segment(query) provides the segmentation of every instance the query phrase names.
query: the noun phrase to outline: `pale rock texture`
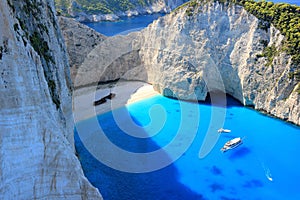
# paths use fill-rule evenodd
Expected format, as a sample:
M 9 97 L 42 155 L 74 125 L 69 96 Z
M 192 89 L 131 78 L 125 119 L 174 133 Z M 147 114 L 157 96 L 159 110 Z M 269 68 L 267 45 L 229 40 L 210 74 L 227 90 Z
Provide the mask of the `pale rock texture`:
M 167 96 L 188 100 L 205 100 L 209 92 L 219 91 L 228 93 L 245 105 L 250 106 L 296 124 L 300 125 L 300 116 L 299 95 L 297 91 L 298 81 L 289 75 L 298 67 L 291 64 L 291 58 L 282 51 L 276 56 L 271 64 L 267 65 L 267 58 L 259 57 L 266 45 L 270 46 L 274 45 L 278 49 L 282 48 L 281 43 L 284 38 L 272 25 L 266 30 L 259 28 L 264 22 L 251 15 L 242 6 L 225 4 L 209 1 L 201 6 L 196 6 L 190 16 L 188 6 L 183 7 L 155 21 L 144 30 L 124 36 L 111 37 L 96 47 L 89 53 L 80 67 L 81 75 L 76 77 L 75 86 L 77 87 L 110 80 L 122 79 L 147 81 L 152 84 L 156 90 Z M 121 58 L 127 61 L 116 65 Z
M 95 83 L 109 81 L 118 79 L 134 66 L 141 64 L 139 54 L 136 50 L 140 48 L 138 40 L 137 46 L 133 44 L 136 39 L 135 33 L 130 36 L 117 36 L 113 38 L 107 37 L 80 23 L 79 23 L 73 19 L 64 17 L 58 17 L 59 21 L 59 24 L 63 34 L 67 48 L 68 54 L 70 59 L 71 73 L 71 77 L 74 83 L 75 87 L 81 87 Z M 120 68 L 120 70 L 115 70 L 116 68 Z M 124 66 L 121 68 L 118 66 Z M 137 78 L 139 81 L 141 78 Z
M 79 87 L 86 86 L 100 82 L 104 82 L 108 81 L 117 80 L 123 76 L 127 72 L 137 65 L 139 66 L 141 64 L 140 59 L 138 52 L 140 48 L 140 42 L 137 38 L 136 33 L 133 33 L 126 36 L 119 35 L 114 37 L 109 37 L 94 48 L 84 59 L 81 65 L 79 66 L 76 77 L 73 80 L 75 88 Z M 139 79 L 137 78 L 131 78 L 134 79 Z
M 32 1 L 34 0 L 22 1 L 5 0 L 0 2 L 0 111 L 0 199 L 102 199 L 99 191 L 92 186 L 84 176 L 79 162 L 74 151 L 73 128 L 71 90 L 72 86 L 69 71 L 69 65 L 63 39 L 56 20 L 53 1 L 46 0 Z
M 68 47 L 67 52 L 68 50 L 69 59 L 71 70 L 71 75 L 72 79 L 74 79 L 79 66 L 81 65 L 88 53 L 95 48 L 95 46 L 99 44 L 107 38 L 105 36 L 86 26 L 78 22 L 73 19 L 60 16 L 58 19 L 59 25 L 64 37 L 65 42 Z
M 156 89 L 165 95 L 190 100 L 191 94 L 195 93 L 198 100 L 204 100 L 208 92 L 217 91 L 223 91 L 233 96 L 245 105 L 251 106 L 293 123 L 300 124 L 299 95 L 297 91 L 297 80 L 289 78 L 289 74 L 297 67 L 291 64 L 291 57 L 281 53 L 273 59 L 272 65 L 268 66 L 266 58 L 257 58 L 264 48 L 264 40 L 270 46 L 274 44 L 278 50 L 281 46 L 281 41 L 285 38 L 272 26 L 266 31 L 259 28 L 260 20 L 245 11 L 241 6 L 221 4 L 217 2 L 210 2 L 202 6 L 196 7 L 192 16 L 188 16 L 186 12 L 187 7 L 177 11 L 155 22 L 142 32 L 140 55 L 143 65 L 147 72 L 147 81 L 153 84 Z

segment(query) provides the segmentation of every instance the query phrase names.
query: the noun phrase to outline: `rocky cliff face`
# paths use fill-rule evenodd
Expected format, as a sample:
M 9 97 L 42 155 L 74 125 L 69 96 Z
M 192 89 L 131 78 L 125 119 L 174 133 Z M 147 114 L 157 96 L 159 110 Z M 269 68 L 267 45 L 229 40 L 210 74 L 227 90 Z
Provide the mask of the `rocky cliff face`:
M 74 153 L 73 128 L 71 93 L 72 86 L 69 71 L 69 65 L 63 39 L 58 27 L 56 20 L 53 1 L 44 0 L 38 1 L 32 0 L 22 1 L 6 0 L 0 2 L 0 93 L 0 128 L 1 132 L 0 137 L 0 199 L 101 199 L 100 193 L 87 180 L 84 176 L 79 162 Z
M 138 53 L 140 46 L 139 35 L 139 34 L 133 33 L 127 36 L 121 36 L 110 37 L 105 40 L 99 45 L 94 48 L 84 59 L 84 61 L 78 68 L 76 77 L 73 80 L 75 88 L 85 86 L 92 84 L 96 84 L 99 82 L 104 82 L 109 81 L 116 80 L 122 77 L 122 76 L 133 68 L 141 64 L 140 57 Z M 143 73 L 144 74 L 147 72 L 144 70 L 145 73 L 139 70 L 138 76 Z M 134 80 L 134 77 L 129 78 Z M 139 80 L 141 78 L 135 77 Z M 146 78 L 142 79 L 146 81 Z
M 153 84 L 156 89 L 164 95 L 189 100 L 204 100 L 209 92 L 222 91 L 231 95 L 244 104 L 266 112 L 299 125 L 300 119 L 299 93 L 297 92 L 299 85 L 297 80 L 289 75 L 298 67 L 293 65 L 290 57 L 281 50 L 284 37 L 272 26 L 266 30 L 263 22 L 247 12 L 243 7 L 236 5 L 229 5 L 211 1 L 201 6 L 191 7 L 187 6 L 177 10 L 166 16 L 157 20 L 148 27 L 139 33 L 133 33 L 126 36 L 111 37 L 102 44 L 97 46 L 89 53 L 80 67 L 82 75 L 77 77 L 75 84 L 79 86 L 120 78 L 146 81 Z M 265 57 L 261 56 L 266 46 L 278 50 L 272 61 Z M 134 62 L 124 62 L 118 65 L 112 64 L 121 59 L 137 60 Z M 139 53 L 135 59 L 131 59 L 134 52 Z M 85 77 L 84 73 L 88 73 L 89 81 Z M 110 71 L 108 77 L 104 72 Z M 198 99 L 192 98 L 194 93 Z
M 91 51 L 99 44 L 107 38 L 103 35 L 97 32 L 93 29 L 89 28 L 84 25 L 77 22 L 73 19 L 64 17 L 60 16 L 62 17 L 58 17 L 58 21 L 64 37 L 65 39 L 65 43 L 68 47 L 67 49 L 69 57 L 69 59 L 71 70 L 71 76 L 73 80 L 76 75 L 76 71 L 77 73 L 78 68 L 82 63 L 87 55 Z
M 224 91 L 237 99 L 245 105 L 253 106 L 257 109 L 265 111 L 280 118 L 300 124 L 299 95 L 297 91 L 298 81 L 288 76 L 297 67 L 291 64 L 291 58 L 282 51 L 275 56 L 272 62 L 268 64 L 268 59 L 260 56 L 266 46 L 272 46 L 276 49 L 280 49 L 284 37 L 272 26 L 266 30 L 259 28 L 263 22 L 245 11 L 242 7 L 235 5 L 227 5 L 211 2 L 201 6 L 195 7 L 192 15 L 188 14 L 189 7 L 184 8 L 155 22 L 142 32 L 140 55 L 145 69 L 148 73 L 147 81 L 153 84 L 157 90 L 166 95 L 189 100 L 194 92 L 199 100 L 204 100 L 208 92 L 217 91 Z

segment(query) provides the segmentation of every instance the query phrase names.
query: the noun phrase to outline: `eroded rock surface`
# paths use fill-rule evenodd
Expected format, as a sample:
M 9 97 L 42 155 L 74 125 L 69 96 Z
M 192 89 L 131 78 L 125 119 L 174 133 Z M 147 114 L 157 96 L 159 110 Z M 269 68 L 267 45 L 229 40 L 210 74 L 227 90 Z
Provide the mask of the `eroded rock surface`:
M 221 91 L 228 93 L 244 104 L 266 112 L 299 125 L 300 119 L 299 92 L 298 94 L 299 81 L 289 75 L 298 67 L 293 65 L 290 57 L 281 50 L 284 37 L 273 25 L 266 29 L 261 27 L 265 22 L 248 13 L 243 7 L 232 4 L 228 5 L 212 1 L 196 7 L 190 15 L 188 11 L 189 7 L 183 7 L 155 21 L 144 30 L 124 36 L 111 37 L 97 46 L 88 54 L 80 67 L 81 75 L 76 78 L 75 85 L 77 87 L 109 80 L 115 80 L 121 78 L 129 80 L 139 80 L 151 83 L 158 91 L 167 96 L 188 100 L 204 100 L 207 96 L 208 92 Z M 260 56 L 267 45 L 279 50 L 270 64 L 267 58 Z M 131 61 L 118 64 L 112 64 L 121 59 Z
M 71 91 L 72 87 L 69 70 L 69 65 L 65 45 L 56 20 L 53 1 L 46 0 L 36 1 L 0 1 L 0 111 L 0 199 L 102 199 L 99 191 L 92 186 L 84 176 L 79 161 L 75 155 L 73 133 L 72 102 Z
M 79 23 L 73 19 L 64 17 L 58 17 L 58 21 L 64 37 L 65 38 L 65 42 L 68 47 L 67 49 L 69 57 L 69 59 L 71 70 L 71 75 L 72 79 L 74 79 L 79 66 L 81 65 L 88 53 L 92 50 L 99 44 L 106 39 L 106 37 L 92 29 L 91 29 L 84 25 L 80 23 Z

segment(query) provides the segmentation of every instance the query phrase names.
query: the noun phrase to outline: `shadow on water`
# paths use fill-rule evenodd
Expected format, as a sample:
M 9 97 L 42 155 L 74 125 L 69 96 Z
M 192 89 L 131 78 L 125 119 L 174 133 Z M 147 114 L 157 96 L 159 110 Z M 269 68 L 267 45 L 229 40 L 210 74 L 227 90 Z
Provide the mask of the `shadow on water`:
M 143 173 L 131 173 L 123 172 L 110 168 L 99 161 L 86 149 L 79 136 L 76 129 L 74 133 L 75 141 L 75 147 L 85 174 L 88 179 L 94 186 L 98 188 L 104 199 L 111 200 L 116 200 L 163 199 L 181 200 L 186 199 L 193 199 L 198 200 L 205 199 L 202 195 L 193 191 L 184 185 L 180 183 L 178 169 L 172 164 L 162 169 L 153 172 Z M 160 148 L 155 142 L 148 138 L 134 138 L 119 130 L 113 119 L 109 120 L 99 120 L 101 126 L 111 130 L 111 132 L 104 131 L 110 140 L 126 150 L 137 152 L 148 152 L 156 150 Z M 213 187 L 212 190 L 218 190 L 222 188 Z M 169 158 L 166 152 L 163 159 Z
M 243 199 L 247 199 L 245 196 L 251 199 L 260 199 L 258 197 L 267 197 L 263 199 L 275 199 L 264 193 L 271 191 L 276 195 L 280 195 L 291 189 L 292 185 L 285 189 L 282 183 L 278 181 L 272 182 L 272 185 L 266 183 L 261 175 L 264 170 L 253 157 L 254 152 L 254 148 L 249 148 L 246 143 L 233 150 L 223 154 L 219 152 L 219 148 L 225 143 L 217 144 L 217 149 L 204 159 L 195 159 L 199 150 L 199 145 L 202 140 L 203 136 L 202 132 L 206 132 L 206 126 L 209 122 L 209 112 L 204 112 L 205 117 L 199 127 L 199 131 L 193 143 L 185 153 L 176 163 L 157 171 L 146 173 L 128 173 L 115 170 L 105 165 L 94 157 L 86 148 L 83 144 L 84 140 L 80 132 L 75 131 L 75 144 L 85 175 L 94 186 L 97 187 L 105 199 L 119 199 L 123 200 L 148 199 L 170 199 L 174 200 L 183 199 L 222 199 L 226 200 Z M 109 140 L 117 146 L 128 151 L 138 153 L 155 151 L 161 148 L 169 138 L 171 139 L 170 135 L 160 138 L 155 135 L 151 138 L 136 138 L 128 135 L 121 131 L 114 121 L 110 113 L 98 116 L 99 122 Z M 147 100 L 147 106 L 140 105 L 131 107 L 132 114 L 131 119 L 136 125 L 146 126 L 149 120 L 144 116 L 151 112 L 141 112 L 141 110 L 146 110 L 146 107 L 158 104 L 162 97 L 151 101 Z M 172 134 L 173 130 L 178 130 L 174 122 L 177 116 L 181 116 L 182 109 L 177 108 L 180 102 L 176 101 L 169 101 L 168 104 L 172 109 L 165 109 L 166 113 L 170 111 L 173 115 L 168 122 L 172 129 L 167 129 L 166 134 Z M 223 142 L 238 136 L 233 134 L 240 132 L 244 127 L 239 127 L 230 134 L 225 133 L 221 135 Z M 158 162 L 161 160 L 171 160 L 171 153 L 164 151 L 159 157 Z M 282 169 L 277 167 L 277 161 L 270 160 L 269 162 L 273 173 Z M 229 111 L 226 115 L 234 120 L 240 116 L 239 112 Z M 106 149 L 110 149 L 98 142 L 96 148 L 101 152 Z M 287 152 L 294 152 L 297 143 L 291 143 L 293 147 Z M 208 106 L 203 106 L 201 112 L 210 110 Z M 118 155 L 108 153 L 109 158 L 114 157 L 118 158 Z M 298 176 L 297 170 L 296 173 L 289 173 L 290 167 L 285 173 Z M 152 133 L 144 131 L 140 134 L 144 136 Z M 251 143 L 252 146 L 262 146 L 261 143 Z M 284 189 L 277 190 L 273 188 L 274 184 L 279 187 Z M 136 166 L 134 160 L 125 166 L 131 165 Z M 128 119 L 121 115 L 126 124 L 128 124 Z M 281 158 L 286 159 L 287 154 L 282 154 Z M 258 189 L 261 193 L 253 193 L 252 191 Z M 248 122 L 249 115 L 245 115 L 246 122 Z M 292 141 L 298 141 L 298 136 L 296 137 Z M 91 130 L 90 126 L 86 125 L 87 129 Z M 293 164 L 297 166 L 297 162 L 290 162 Z M 256 137 L 263 137 L 259 133 Z M 231 124 L 237 124 L 235 120 Z M 266 156 L 270 155 L 266 150 Z M 295 186 L 292 190 L 297 191 Z M 298 134 L 298 129 L 294 132 Z M 265 153 L 263 148 L 261 153 Z M 298 193 L 293 195 L 298 197 Z M 190 112 L 185 114 L 189 116 Z M 157 118 L 161 119 L 161 115 Z M 188 121 L 192 121 L 187 117 Z M 257 132 L 254 128 L 253 132 Z
M 255 179 L 251 179 L 253 180 L 247 181 L 242 185 L 242 186 L 246 188 L 258 188 L 263 187 L 264 183 L 263 185 L 262 181 Z
M 211 169 L 211 173 L 214 175 L 219 176 L 217 175 L 222 175 L 222 173 L 221 169 L 214 165 Z
M 233 152 L 229 157 L 231 160 L 241 158 L 246 156 L 251 153 L 251 150 L 249 148 L 245 147 L 239 147 L 241 148 L 237 148 L 236 151 Z
M 224 107 L 224 106 L 228 108 L 233 107 L 245 107 L 239 101 L 230 95 L 229 94 L 225 94 L 219 91 L 215 91 L 213 92 L 207 93 L 207 97 L 206 97 L 205 101 L 199 101 L 200 104 L 209 105 L 213 104 L 212 103 L 211 100 L 211 96 L 213 96 L 214 100 L 214 106 Z M 226 96 L 226 98 L 223 97 Z
M 76 151 L 79 155 L 79 159 L 83 168 L 85 175 L 92 184 L 93 185 L 98 188 L 104 199 L 128 200 L 149 199 L 171 199 L 175 200 L 184 199 L 206 199 L 200 194 L 195 193 L 185 186 L 177 181 L 178 173 L 175 167 L 172 165 L 154 172 L 137 174 L 122 172 L 113 169 L 103 164 L 96 159 L 89 153 L 80 140 L 76 131 L 75 132 Z

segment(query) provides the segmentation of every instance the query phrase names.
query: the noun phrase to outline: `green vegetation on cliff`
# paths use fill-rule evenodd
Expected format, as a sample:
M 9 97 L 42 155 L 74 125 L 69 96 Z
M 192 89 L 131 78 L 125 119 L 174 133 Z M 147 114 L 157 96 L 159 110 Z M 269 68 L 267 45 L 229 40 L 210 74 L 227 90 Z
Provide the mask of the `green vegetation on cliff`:
M 297 83 L 300 79 L 300 43 L 300 6 L 291 5 L 286 3 L 281 3 L 275 4 L 272 2 L 261 1 L 257 2 L 253 0 L 228 0 L 242 6 L 249 12 L 258 18 L 273 25 L 275 27 L 285 36 L 285 38 L 282 49 L 288 54 L 292 56 L 292 59 L 295 66 L 295 71 L 293 72 L 291 77 L 296 79 Z M 263 56 L 267 58 L 269 66 L 271 64 L 275 55 L 277 54 L 276 49 L 271 47 L 264 48 Z M 298 93 L 300 94 L 299 85 L 298 83 Z M 264 28 L 269 28 L 268 26 Z
M 295 64 L 300 65 L 300 6 L 291 5 L 286 3 L 281 3 L 275 4 L 272 2 L 260 1 L 262 2 L 257 2 L 253 0 L 230 0 L 240 5 L 244 6 L 247 11 L 256 16 L 256 17 L 272 24 L 286 37 L 286 39 L 283 45 L 284 49 L 288 54 L 293 56 L 293 60 Z
M 185 7 L 187 16 L 191 16 L 196 13 L 195 8 L 202 5 L 212 1 L 227 4 L 236 4 L 242 6 L 250 13 L 257 17 L 260 21 L 259 28 L 268 31 L 271 24 L 281 32 L 285 37 L 284 43 L 282 45 L 282 50 L 288 54 L 292 56 L 293 62 L 296 66 L 297 69 L 299 69 L 300 61 L 300 7 L 295 5 L 291 5 L 286 3 L 279 3 L 275 4 L 272 2 L 261 1 L 247 0 L 194 0 L 189 2 L 188 2 L 178 8 L 177 10 L 182 9 L 180 8 Z M 266 45 L 265 49 L 260 56 L 267 57 L 268 65 L 272 65 L 271 64 L 275 55 L 278 55 L 274 46 L 268 47 Z M 296 70 L 294 76 L 299 79 L 300 75 L 299 70 Z
M 110 1 L 104 0 L 73 0 L 75 1 L 67 0 L 55 0 L 55 3 L 57 11 L 65 15 L 68 15 L 70 10 L 74 12 L 81 12 L 81 11 L 85 12 L 89 14 L 107 14 L 116 12 L 121 11 L 125 11 L 133 9 L 139 7 L 143 7 L 148 6 L 159 0 L 108 0 Z
M 48 27 L 49 24 L 44 24 L 42 19 L 40 18 L 43 8 L 46 7 L 47 9 L 49 20 L 53 26 L 57 29 L 55 18 L 55 14 L 53 11 L 49 2 L 46 2 L 34 0 L 27 0 L 21 1 L 17 4 L 12 0 L 7 1 L 12 13 L 15 15 L 18 22 L 13 25 L 14 30 L 17 34 L 17 40 L 22 40 L 25 47 L 29 42 L 32 47 L 40 57 L 41 60 L 45 78 L 48 84 L 49 92 L 51 96 L 53 102 L 58 110 L 60 107 L 60 99 L 58 89 L 55 80 L 53 79 L 55 72 L 56 68 L 56 64 L 53 55 L 55 50 L 50 49 L 49 45 L 50 37 Z M 6 43 L 4 43 L 4 48 L 0 46 L 0 51 L 5 53 L 6 49 Z

